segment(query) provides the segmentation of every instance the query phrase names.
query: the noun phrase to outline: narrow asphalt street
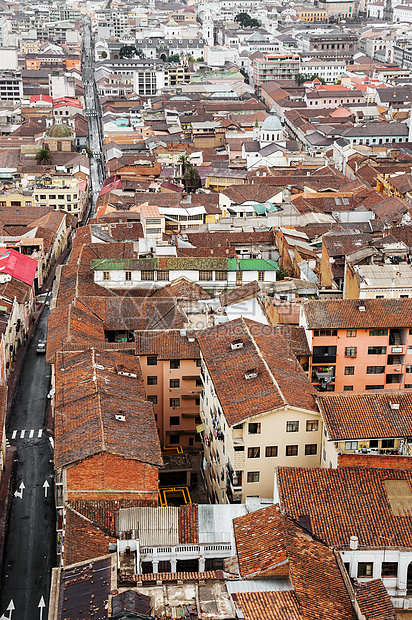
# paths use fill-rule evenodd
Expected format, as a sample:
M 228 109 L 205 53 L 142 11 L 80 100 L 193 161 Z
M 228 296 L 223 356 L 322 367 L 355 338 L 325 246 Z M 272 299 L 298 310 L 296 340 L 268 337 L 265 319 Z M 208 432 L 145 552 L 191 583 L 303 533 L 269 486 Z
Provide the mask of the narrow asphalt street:
M 84 31 L 82 65 L 83 81 L 85 92 L 86 115 L 89 125 L 89 147 L 94 155 L 90 160 L 90 172 L 91 188 L 90 195 L 91 199 L 90 218 L 94 216 L 96 202 L 102 186 L 105 177 L 104 162 L 104 158 L 102 152 L 103 139 L 101 111 L 94 74 L 94 49 L 89 22 L 84 23 Z
M 0 599 L 0 619 L 29 620 L 47 619 L 51 569 L 55 564 L 55 522 L 52 451 L 51 441 L 46 433 L 46 414 L 48 403 L 47 396 L 50 384 L 50 367 L 45 361 L 44 355 L 35 353 L 38 341 L 46 338 L 49 309 L 46 305 L 40 318 L 34 335 L 28 347 L 13 401 L 7 435 L 8 444 L 17 447 L 17 461 L 15 473 L 15 487 L 5 548 Z

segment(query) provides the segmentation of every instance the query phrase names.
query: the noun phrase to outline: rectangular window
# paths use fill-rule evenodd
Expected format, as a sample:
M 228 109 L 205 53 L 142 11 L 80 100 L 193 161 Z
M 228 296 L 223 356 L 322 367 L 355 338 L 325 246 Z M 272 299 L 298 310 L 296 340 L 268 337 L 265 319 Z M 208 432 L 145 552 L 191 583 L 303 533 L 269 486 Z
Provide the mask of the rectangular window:
M 383 439 L 381 443 L 381 447 L 385 449 L 390 449 L 394 448 L 394 440 L 392 439 Z
M 212 281 L 213 279 L 213 271 L 207 270 L 203 270 L 199 271 L 199 280 L 202 281 Z
M 171 416 L 169 422 L 170 420 L 170 426 L 178 426 L 180 423 L 180 416 Z
M 148 356 L 147 359 L 147 365 L 157 365 L 157 356 Z
M 367 366 L 367 374 L 383 374 L 385 369 L 385 367 L 383 366 Z
M 286 456 L 297 456 L 298 454 L 298 445 L 287 445 L 286 448 Z
M 353 386 L 351 385 L 346 385 L 343 387 L 343 391 L 353 391 Z
M 396 562 L 382 562 L 381 573 L 381 577 L 384 578 L 393 577 L 391 578 L 396 578 L 398 574 L 398 563 Z
M 346 368 L 345 366 L 344 373 L 346 375 L 354 375 L 354 366 L 347 366 Z
M 346 336 L 349 337 L 356 337 L 357 333 L 357 330 L 355 329 L 349 329 L 351 330 L 347 330 Z
M 286 428 L 286 432 L 298 432 L 299 430 L 299 422 L 297 421 L 287 421 Z
M 170 398 L 170 407 L 180 407 L 180 398 Z
M 125 274 L 125 280 L 127 281 L 131 281 L 132 279 L 132 272 L 130 271 L 126 271 Z
M 155 405 L 157 404 L 157 395 L 148 395 L 147 398 L 148 401 Z
M 371 562 L 362 562 L 358 563 L 358 572 L 357 574 L 358 578 L 365 578 L 372 577 L 373 575 L 373 563 Z
M 388 329 L 370 329 L 369 332 L 369 336 L 387 336 L 388 334 Z
M 319 425 L 319 421 L 317 420 L 307 420 L 306 423 L 306 430 L 307 432 L 318 431 Z
M 215 280 L 218 281 L 226 281 L 227 279 L 227 272 L 225 271 L 215 271 Z
M 180 435 L 170 435 L 169 439 L 169 443 L 172 445 L 178 445 L 180 442 Z
M 277 457 L 278 453 L 278 446 L 266 446 L 265 452 L 265 456 L 268 457 Z
M 261 423 L 249 423 L 248 428 L 248 434 L 260 434 L 261 432 Z
M 264 281 L 265 279 L 265 272 L 263 271 L 258 271 L 258 281 Z
M 316 455 L 317 453 L 317 444 L 306 444 L 305 447 L 305 455 Z
M 386 346 L 369 346 L 368 349 L 368 354 L 371 355 L 377 355 L 386 354 Z
M 242 286 L 243 282 L 243 272 L 241 271 L 237 271 L 236 274 L 236 286 Z
M 250 483 L 258 483 L 259 481 L 260 476 L 260 472 L 248 472 L 247 475 L 247 482 Z
M 249 447 L 248 450 L 248 458 L 260 458 L 260 447 Z
M 108 271 L 103 271 L 103 280 L 105 281 L 109 281 L 110 279 L 110 272 Z
M 365 390 L 377 390 L 384 389 L 384 385 L 376 384 L 378 385 L 367 385 L 365 386 Z
M 157 385 L 157 376 L 148 376 L 147 379 L 147 385 Z
M 170 379 L 169 384 L 170 384 L 170 388 L 179 388 L 180 386 L 180 379 Z
M 357 348 L 355 347 L 346 347 L 345 350 L 345 357 L 356 357 L 357 353 Z
M 321 330 L 314 330 L 314 336 L 317 337 L 322 337 L 337 336 L 337 330 L 335 329 L 325 329 Z
M 160 281 L 168 281 L 169 279 L 169 271 L 167 270 L 158 270 L 157 273 L 157 280 Z
M 144 270 L 142 270 L 141 273 L 141 280 L 144 281 L 150 281 L 154 280 L 154 271 Z
M 196 367 L 201 367 L 201 359 L 196 359 Z
M 170 369 L 180 369 L 180 360 L 170 360 Z
M 354 450 L 358 449 L 358 442 L 356 441 L 346 441 L 345 444 L 345 450 Z

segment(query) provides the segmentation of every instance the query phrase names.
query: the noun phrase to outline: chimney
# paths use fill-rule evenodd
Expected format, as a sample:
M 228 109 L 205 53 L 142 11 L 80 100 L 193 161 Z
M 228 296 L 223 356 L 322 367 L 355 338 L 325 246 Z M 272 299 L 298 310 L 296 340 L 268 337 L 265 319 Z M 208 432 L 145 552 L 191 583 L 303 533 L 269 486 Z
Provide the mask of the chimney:
M 350 549 L 354 551 L 358 549 L 358 537 L 356 536 L 351 536 L 350 539 Z

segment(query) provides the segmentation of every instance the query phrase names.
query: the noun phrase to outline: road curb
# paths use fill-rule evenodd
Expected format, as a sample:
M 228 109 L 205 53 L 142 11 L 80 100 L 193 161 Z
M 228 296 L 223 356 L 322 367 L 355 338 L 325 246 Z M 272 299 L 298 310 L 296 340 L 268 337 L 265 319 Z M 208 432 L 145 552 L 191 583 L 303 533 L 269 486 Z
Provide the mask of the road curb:
M 7 448 L 6 464 L 0 486 L 0 568 L 3 569 L 3 564 L 4 546 L 9 519 L 12 501 L 11 502 L 16 463 L 15 456 L 18 448 L 12 447 Z M 2 569 L 0 572 L 0 587 L 1 585 Z

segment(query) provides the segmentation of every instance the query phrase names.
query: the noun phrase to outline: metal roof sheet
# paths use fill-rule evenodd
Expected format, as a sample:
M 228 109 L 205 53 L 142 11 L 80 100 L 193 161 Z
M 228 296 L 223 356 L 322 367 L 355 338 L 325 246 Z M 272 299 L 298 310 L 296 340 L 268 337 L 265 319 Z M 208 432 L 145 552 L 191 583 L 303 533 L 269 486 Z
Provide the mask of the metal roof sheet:
M 177 546 L 179 543 L 178 520 L 178 507 L 169 506 L 156 508 L 142 507 L 119 509 L 119 532 L 125 532 L 135 530 L 138 534 L 139 541 L 141 546 Z
M 245 515 L 247 511 L 246 506 L 241 504 L 213 505 L 198 505 L 199 539 L 199 543 L 233 543 L 233 537 L 232 522 L 234 518 Z

